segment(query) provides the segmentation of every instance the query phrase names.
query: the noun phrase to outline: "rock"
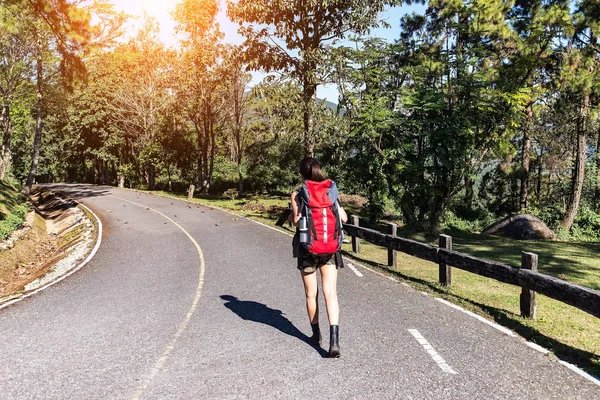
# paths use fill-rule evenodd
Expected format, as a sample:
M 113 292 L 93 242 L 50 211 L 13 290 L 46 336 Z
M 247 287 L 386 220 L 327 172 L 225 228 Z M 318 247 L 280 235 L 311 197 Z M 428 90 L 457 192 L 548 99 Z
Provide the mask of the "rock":
M 555 233 L 551 230 L 538 218 L 527 214 L 521 214 L 507 217 L 489 226 L 482 231 L 481 234 L 488 235 L 494 235 L 503 236 L 518 240 L 529 240 L 550 239 L 554 239 Z

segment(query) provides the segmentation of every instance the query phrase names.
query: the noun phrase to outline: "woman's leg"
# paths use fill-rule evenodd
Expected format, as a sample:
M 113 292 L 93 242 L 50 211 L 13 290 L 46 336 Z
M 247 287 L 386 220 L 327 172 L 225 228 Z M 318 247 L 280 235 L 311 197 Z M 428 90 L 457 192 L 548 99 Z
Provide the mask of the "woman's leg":
M 339 325 L 339 306 L 337 294 L 337 277 L 338 273 L 336 265 L 327 264 L 320 267 L 323 291 L 325 297 L 327 312 L 329 321 L 329 325 Z
M 301 271 L 303 281 L 305 290 L 307 311 L 309 318 L 311 324 L 317 324 L 319 320 L 318 299 L 318 291 L 317 276 L 316 272 L 308 273 Z

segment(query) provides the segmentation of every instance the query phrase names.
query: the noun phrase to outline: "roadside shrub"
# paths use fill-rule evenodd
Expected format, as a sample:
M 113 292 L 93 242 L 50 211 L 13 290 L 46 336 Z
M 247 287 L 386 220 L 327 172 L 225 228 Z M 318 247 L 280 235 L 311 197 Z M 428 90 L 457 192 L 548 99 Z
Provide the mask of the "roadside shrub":
M 238 190 L 234 188 L 229 188 L 231 189 L 227 189 L 223 194 L 223 196 L 231 200 L 235 200 L 237 198 L 238 194 Z
M 4 240 L 14 231 L 20 228 L 23 224 L 29 207 L 25 204 L 21 204 L 13 209 L 11 213 L 6 216 L 6 218 L 0 221 L 0 240 Z

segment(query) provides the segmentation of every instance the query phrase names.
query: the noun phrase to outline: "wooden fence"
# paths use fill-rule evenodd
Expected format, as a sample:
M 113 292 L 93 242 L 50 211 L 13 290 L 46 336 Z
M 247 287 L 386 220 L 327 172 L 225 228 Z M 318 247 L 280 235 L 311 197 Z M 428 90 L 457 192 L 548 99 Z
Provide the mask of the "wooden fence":
M 395 224 L 389 224 L 389 234 L 384 234 L 378 231 L 359 226 L 359 220 L 357 216 L 351 216 L 352 224 L 344 224 L 344 229 L 352 239 L 352 248 L 354 253 L 358 253 L 360 249 L 360 238 L 388 249 L 388 266 L 396 266 L 395 251 L 399 251 L 439 265 L 439 280 L 442 285 L 450 286 L 452 281 L 452 267 L 458 268 L 473 273 L 523 288 L 520 298 L 521 315 L 528 318 L 535 318 L 536 310 L 535 296 L 537 292 L 580 309 L 590 314 L 600 318 L 600 292 L 537 272 L 537 264 L 538 258 L 536 254 L 523 252 L 521 268 L 509 265 L 478 258 L 457 252 L 452 250 L 452 237 L 440 234 L 439 247 L 437 247 L 396 236 L 396 228 Z

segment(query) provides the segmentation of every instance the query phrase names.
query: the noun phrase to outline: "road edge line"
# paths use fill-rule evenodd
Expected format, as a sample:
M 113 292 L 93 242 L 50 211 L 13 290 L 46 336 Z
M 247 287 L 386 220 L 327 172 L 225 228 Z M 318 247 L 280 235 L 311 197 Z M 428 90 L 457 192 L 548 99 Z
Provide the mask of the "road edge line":
M 434 296 L 430 296 L 441 303 L 458 310 L 500 331 L 508 336 L 520 339 L 530 348 L 535 348 L 532 346 L 526 344 L 533 343 L 518 335 L 508 328 L 491 321 L 482 316 L 476 314 L 448 301 Z M 242 216 L 231 211 L 217 206 L 210 206 L 200 203 L 193 202 L 179 198 L 161 194 L 150 193 L 134 189 L 130 189 L 122 188 L 128 191 L 132 191 L 149 195 L 149 194 L 165 198 L 177 200 L 190 204 L 199 205 L 206 208 L 211 208 L 239 217 L 291 237 L 294 236 L 288 233 L 254 220 L 248 217 Z M 557 357 L 559 363 L 570 369 L 574 372 L 583 377 L 600 386 L 600 379 L 586 372 L 573 364 L 571 364 Z M 346 256 L 343 256 L 344 259 L 356 265 L 372 272 L 382 277 L 386 278 L 416 291 L 415 288 L 406 283 L 368 267 Z M 548 354 L 552 352 L 536 344 L 536 346 L 547 351 Z M 539 349 L 534 349 L 541 352 Z

